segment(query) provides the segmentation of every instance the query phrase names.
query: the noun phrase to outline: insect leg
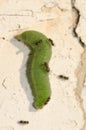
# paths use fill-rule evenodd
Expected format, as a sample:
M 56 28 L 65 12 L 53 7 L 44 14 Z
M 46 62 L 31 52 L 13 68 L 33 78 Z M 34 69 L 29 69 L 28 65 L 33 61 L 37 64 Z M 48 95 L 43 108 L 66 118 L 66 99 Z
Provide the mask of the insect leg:
M 46 71 L 49 72 L 50 70 L 49 66 L 47 62 L 44 63 L 44 64 L 46 68 Z
M 54 46 L 53 40 L 49 38 L 48 40 L 50 41 L 52 46 Z

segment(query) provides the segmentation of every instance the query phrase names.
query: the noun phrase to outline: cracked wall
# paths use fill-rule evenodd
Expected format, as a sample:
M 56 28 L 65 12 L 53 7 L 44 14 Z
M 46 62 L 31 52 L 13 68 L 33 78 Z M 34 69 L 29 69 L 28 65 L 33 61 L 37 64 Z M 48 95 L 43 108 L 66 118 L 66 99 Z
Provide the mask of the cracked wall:
M 85 68 L 86 64 L 85 59 L 86 59 L 85 36 L 85 13 L 82 9 L 86 9 L 85 5 L 85 0 L 80 1 L 66 0 L 67 1 L 61 0 L 36 0 L 34 6 L 34 0 L 26 0 L 25 2 L 22 0 L 4 0 L 0 2 L 0 60 L 0 82 L 1 86 L 0 93 L 0 129 L 3 130 L 18 130 L 16 129 L 26 130 L 30 129 L 31 130 L 39 129 L 44 130 L 85 130 L 86 120 L 85 114 L 86 108 L 85 109 L 86 104 L 85 95 L 85 80 L 86 72 Z M 52 58 L 50 62 L 50 78 L 52 93 L 51 100 L 42 110 L 36 111 L 32 106 L 33 97 L 31 93 L 30 87 L 27 81 L 25 73 L 26 67 L 26 63 L 29 51 L 23 44 L 15 40 L 14 37 L 16 34 L 29 29 L 32 29 L 40 31 L 47 35 L 49 38 L 53 39 L 55 46 L 53 47 L 53 51 Z M 27 120 L 31 123 L 23 126 L 18 124 L 18 120 Z M 67 80 L 63 79 L 65 77 L 69 78 Z

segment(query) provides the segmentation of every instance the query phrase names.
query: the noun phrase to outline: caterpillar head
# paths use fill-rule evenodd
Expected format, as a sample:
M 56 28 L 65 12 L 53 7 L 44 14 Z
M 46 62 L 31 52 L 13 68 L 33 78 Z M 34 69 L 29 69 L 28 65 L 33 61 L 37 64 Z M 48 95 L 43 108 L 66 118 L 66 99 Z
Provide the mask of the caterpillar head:
M 46 35 L 45 37 L 42 33 L 35 31 L 26 31 L 14 37 L 16 38 L 16 39 L 20 41 L 25 43 L 25 44 L 33 49 L 35 49 L 37 46 L 37 44 L 41 43 L 43 39 L 46 39 Z

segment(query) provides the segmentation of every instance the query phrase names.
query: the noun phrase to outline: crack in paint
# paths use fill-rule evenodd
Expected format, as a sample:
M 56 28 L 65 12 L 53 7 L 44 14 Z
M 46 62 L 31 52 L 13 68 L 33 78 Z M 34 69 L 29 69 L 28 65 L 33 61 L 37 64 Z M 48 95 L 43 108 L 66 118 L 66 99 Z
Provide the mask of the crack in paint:
M 27 10 L 20 10 L 22 11 L 18 10 L 17 12 L 13 13 L 8 13 L 10 12 L 4 13 L 0 13 L 0 16 L 15 16 L 13 17 L 18 16 L 33 16 L 33 11 L 31 10 L 25 9 Z
M 60 7 L 58 3 L 54 1 L 50 1 L 52 2 L 49 2 L 45 4 L 41 7 L 41 10 L 45 8 L 50 9 L 55 8 L 53 7 L 57 7 L 60 11 L 68 11 L 68 9 L 64 9 Z
M 84 42 L 83 42 L 81 37 L 80 37 L 76 31 L 77 28 L 80 20 L 81 15 L 80 17 L 80 13 L 79 9 L 76 8 L 75 3 L 76 1 L 75 0 L 71 0 L 72 9 L 76 14 L 76 18 L 77 16 L 75 23 L 75 25 L 73 29 L 73 33 L 74 35 L 78 40 L 82 47 L 85 47 L 86 46 Z
M 82 92 L 84 85 L 86 74 L 86 48 L 85 44 L 82 40 L 81 38 L 76 31 L 77 28 L 80 20 L 81 15 L 80 17 L 80 13 L 79 9 L 76 8 L 75 4 L 76 0 L 71 0 L 72 9 L 76 14 L 76 18 L 77 16 L 75 23 L 75 27 L 73 29 L 73 33 L 78 40 L 81 45 L 84 49 L 84 51 L 81 55 L 81 62 L 78 68 L 76 73 L 77 79 L 77 88 L 75 89 L 75 93 L 76 99 L 79 103 L 81 111 L 82 109 L 83 115 L 83 125 L 81 129 L 81 130 L 85 130 L 86 128 L 86 114 L 85 109 L 83 105 L 83 99 L 81 93 L 82 95 Z
M 6 78 L 4 78 L 2 84 L 2 85 L 6 90 L 6 85 L 5 84 Z

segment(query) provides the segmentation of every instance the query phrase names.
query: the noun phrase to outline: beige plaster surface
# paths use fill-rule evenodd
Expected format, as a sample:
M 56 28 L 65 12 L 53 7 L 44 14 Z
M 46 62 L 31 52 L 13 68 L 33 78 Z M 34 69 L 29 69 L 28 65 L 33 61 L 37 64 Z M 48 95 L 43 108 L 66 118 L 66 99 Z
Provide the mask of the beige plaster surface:
M 86 130 L 86 115 L 85 117 L 86 109 L 86 90 L 85 86 L 86 74 L 86 49 L 85 44 L 86 46 L 85 39 L 86 41 L 85 35 L 86 31 L 85 11 L 82 9 L 86 10 L 86 4 L 85 0 L 80 1 L 80 0 L 75 1 L 71 0 L 34 0 L 24 0 L 26 1 L 20 0 L 0 0 L 0 130 L 43 130 Z M 32 107 L 33 97 L 31 93 L 30 85 L 28 84 L 25 72 L 26 70 L 26 63 L 30 50 L 22 43 L 17 41 L 14 36 L 26 30 L 30 30 L 31 29 L 36 30 L 44 33 L 48 37 L 52 39 L 55 45 L 52 48 L 53 54 L 52 52 L 52 57 L 50 63 L 50 76 L 49 74 L 51 84 L 52 94 L 51 98 L 48 104 L 44 108 L 40 110 L 36 110 Z M 22 125 L 17 122 L 20 120 L 28 120 L 30 124 Z M 59 75 L 63 75 L 68 77 L 68 80 L 63 80 L 59 78 Z

